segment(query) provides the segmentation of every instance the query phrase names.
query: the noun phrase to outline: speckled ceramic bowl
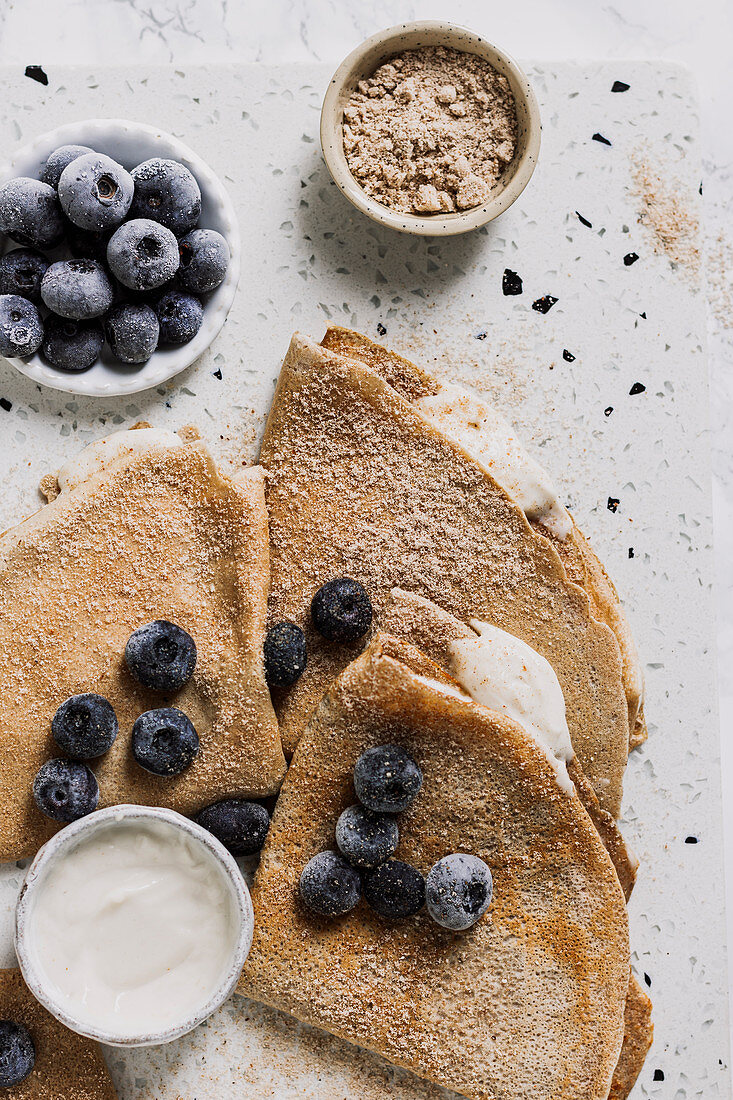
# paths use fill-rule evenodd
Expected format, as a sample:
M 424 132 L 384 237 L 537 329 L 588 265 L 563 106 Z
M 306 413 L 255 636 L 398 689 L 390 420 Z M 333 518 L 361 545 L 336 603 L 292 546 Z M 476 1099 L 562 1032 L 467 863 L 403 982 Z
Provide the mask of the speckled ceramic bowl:
M 373 35 L 350 54 L 334 74 L 324 99 L 321 116 L 321 142 L 324 158 L 335 182 L 353 205 L 375 221 L 402 232 L 428 236 L 445 236 L 459 234 L 479 227 L 498 217 L 518 198 L 533 174 L 539 154 L 541 127 L 539 108 L 529 80 L 512 57 L 474 32 L 450 23 L 435 21 L 420 21 L 403 24 Z M 518 138 L 515 156 L 493 189 L 489 201 L 477 207 L 458 213 L 421 216 L 394 211 L 367 195 L 349 170 L 343 146 L 343 109 L 358 82 L 372 75 L 378 67 L 400 52 L 426 46 L 447 46 L 482 57 L 508 79 L 515 101 L 518 124 Z
M 213 835 L 194 822 L 172 810 L 125 804 L 94 812 L 61 829 L 38 852 L 28 870 L 17 901 L 15 917 L 15 947 L 22 975 L 31 992 L 46 1009 L 70 1030 L 113 1046 L 130 1047 L 158 1045 L 169 1042 L 187 1033 L 210 1016 L 233 992 L 250 949 L 254 930 L 254 916 L 249 892 L 234 858 Z M 185 833 L 204 849 L 217 866 L 231 894 L 240 923 L 235 948 L 225 975 L 208 1000 L 197 1013 L 160 1032 L 122 1037 L 74 1019 L 56 997 L 35 957 L 32 935 L 32 916 L 35 900 L 52 868 L 79 842 L 111 822 L 140 819 L 164 822 Z
M 90 119 L 67 124 L 43 134 L 18 150 L 0 170 L 0 182 L 16 176 L 37 176 L 50 153 L 63 144 L 84 144 L 110 156 L 129 170 L 146 159 L 159 157 L 176 160 L 187 166 L 198 182 L 202 194 L 201 227 L 216 230 L 227 239 L 231 257 L 225 281 L 205 299 L 203 323 L 194 339 L 184 346 L 159 348 L 143 365 L 128 365 L 115 360 L 106 342 L 101 357 L 88 371 L 77 373 L 64 372 L 53 367 L 39 353 L 28 359 L 12 358 L 8 360 L 20 371 L 37 382 L 58 390 L 91 396 L 107 397 L 133 393 L 159 385 L 191 365 L 208 347 L 221 329 L 234 299 L 239 278 L 241 249 L 238 221 L 228 192 L 210 167 L 192 150 L 173 136 L 151 125 L 119 119 Z M 20 246 L 0 235 L 4 251 Z M 54 260 L 61 257 L 61 248 L 52 253 Z

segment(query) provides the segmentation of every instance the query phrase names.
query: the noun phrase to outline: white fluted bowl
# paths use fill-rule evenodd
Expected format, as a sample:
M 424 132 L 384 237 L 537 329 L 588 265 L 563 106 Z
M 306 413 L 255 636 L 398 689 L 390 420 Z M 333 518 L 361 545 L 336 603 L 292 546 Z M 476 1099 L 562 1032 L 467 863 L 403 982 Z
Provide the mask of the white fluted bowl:
M 8 358 L 9 362 L 22 373 L 37 382 L 55 389 L 87 396 L 106 397 L 135 393 L 161 384 L 190 366 L 209 346 L 220 331 L 233 302 L 240 274 L 241 244 L 237 217 L 227 190 L 211 168 L 192 150 L 173 136 L 153 126 L 121 119 L 90 119 L 64 125 L 41 135 L 18 150 L 0 172 L 1 182 L 17 176 L 39 177 L 41 168 L 52 151 L 64 144 L 86 145 L 113 158 L 129 171 L 143 161 L 155 157 L 175 160 L 185 165 L 198 181 L 202 198 L 200 227 L 216 230 L 224 236 L 230 248 L 230 262 L 224 282 L 205 298 L 203 322 L 197 334 L 187 345 L 158 348 L 146 363 L 139 365 L 122 364 L 115 359 L 106 342 L 100 359 L 88 371 L 77 373 L 64 372 L 52 366 L 38 353 L 28 359 Z M 8 238 L 4 238 L 2 252 L 19 246 Z

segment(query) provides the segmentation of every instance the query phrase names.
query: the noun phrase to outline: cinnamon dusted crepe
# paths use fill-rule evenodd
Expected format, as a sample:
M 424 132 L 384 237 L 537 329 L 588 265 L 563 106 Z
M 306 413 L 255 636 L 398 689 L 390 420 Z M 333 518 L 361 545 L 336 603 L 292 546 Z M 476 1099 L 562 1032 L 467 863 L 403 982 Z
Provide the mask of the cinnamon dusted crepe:
M 11 1020 L 26 1027 L 30 1033 L 34 1044 L 36 1059 L 34 1067 L 29 1076 L 21 1084 L 1 1090 L 0 1094 L 8 1100 L 116 1100 L 116 1093 L 98 1045 L 93 1041 L 71 1032 L 62 1025 L 36 1001 L 26 986 L 18 969 L 0 970 L 0 1019 Z
M 360 361 L 378 373 L 407 400 L 415 404 L 443 430 L 448 424 L 457 425 L 464 440 L 474 440 L 482 450 L 483 421 L 499 419 L 494 410 L 478 397 L 454 386 L 445 386 L 414 364 L 356 332 L 339 326 L 329 326 L 322 343 L 327 349 Z M 646 739 L 646 726 L 643 713 L 643 676 L 633 635 L 616 590 L 604 567 L 570 516 L 566 511 L 567 527 L 563 530 L 539 516 L 530 514 L 527 518 L 536 531 L 551 540 L 565 566 L 569 578 L 588 592 L 593 616 L 610 627 L 616 636 L 621 651 L 623 680 L 629 712 L 630 748 L 636 747 Z M 511 488 L 495 477 L 512 496 Z M 496 476 L 496 465 L 488 468 Z
M 455 642 L 461 639 L 475 640 L 477 636 L 473 629 L 424 598 L 395 588 L 391 593 L 381 617 L 381 627 L 392 636 L 410 644 L 409 649 L 411 655 L 419 652 L 450 681 L 460 686 L 455 679 L 458 674 L 455 662 Z M 567 761 L 567 772 L 580 798 L 613 862 L 626 899 L 630 897 L 636 878 L 639 860 L 628 848 L 614 817 L 601 807 L 592 786 L 583 773 L 577 757 Z M 416 671 L 424 672 L 414 664 L 414 657 L 407 659 L 404 650 L 400 658 Z
M 279 799 L 253 891 L 255 935 L 239 990 L 371 1050 L 420 1076 L 475 1100 L 607 1100 L 624 1038 L 624 1013 L 629 981 L 628 925 L 623 894 L 609 857 L 578 797 L 561 786 L 545 754 L 518 724 L 461 696 L 454 688 L 415 672 L 391 655 L 393 644 L 382 636 L 341 674 L 319 705 L 299 745 Z M 420 795 L 401 817 L 398 856 L 426 873 L 437 859 L 455 850 L 476 854 L 490 864 L 495 891 L 489 914 L 465 934 L 449 933 L 431 921 L 426 912 L 401 922 L 380 919 L 363 901 L 341 920 L 320 919 L 305 909 L 297 896 L 300 870 L 312 855 L 332 846 L 337 815 L 355 800 L 352 778 L 356 758 L 368 747 L 388 741 L 403 745 L 421 765 L 425 779 Z
M 0 702 L 0 755 L 3 761 L 3 796 L 0 811 L 0 860 L 31 856 L 58 826 L 38 811 L 31 796 L 34 775 L 45 760 L 61 754 L 51 736 L 51 719 L 59 704 L 74 693 L 97 692 L 109 699 L 119 719 L 120 733 L 108 754 L 91 763 L 100 783 L 100 805 L 129 802 L 168 806 L 189 814 L 224 796 L 263 797 L 277 792 L 286 769 L 277 725 L 264 678 L 262 647 L 269 576 L 267 530 L 262 470 L 255 468 L 230 477 L 221 473 L 203 444 L 134 431 L 87 451 L 59 474 L 61 495 L 0 539 L 0 662 L 5 683 Z M 124 660 L 125 643 L 135 627 L 161 617 L 186 628 L 196 642 L 199 660 L 192 680 L 173 697 L 146 690 L 129 675 Z M 162 779 L 136 765 L 130 747 L 131 726 L 142 711 L 165 705 L 176 705 L 191 718 L 200 736 L 200 754 L 180 776 Z
M 293 751 L 313 709 L 331 681 L 361 649 L 324 642 L 310 627 L 309 604 L 319 585 L 338 575 L 352 576 L 365 584 L 379 618 L 395 585 L 423 595 L 463 621 L 475 618 L 491 622 L 527 642 L 551 663 L 563 689 L 571 738 L 577 757 L 603 809 L 618 817 L 629 738 L 629 718 L 620 648 L 612 629 L 594 617 L 586 591 L 570 581 L 551 540 L 531 528 L 523 512 L 484 468 L 441 432 L 404 396 L 399 363 L 389 381 L 369 364 L 334 353 L 296 334 L 285 360 L 263 442 L 261 462 L 267 468 L 272 580 L 271 620 L 292 619 L 307 631 L 309 666 L 296 686 L 275 699 L 286 751 Z

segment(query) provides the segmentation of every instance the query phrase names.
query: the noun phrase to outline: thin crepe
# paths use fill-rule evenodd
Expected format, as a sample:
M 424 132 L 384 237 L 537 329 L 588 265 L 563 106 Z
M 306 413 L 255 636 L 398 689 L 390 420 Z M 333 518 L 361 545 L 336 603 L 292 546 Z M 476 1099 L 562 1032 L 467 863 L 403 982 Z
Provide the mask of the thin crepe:
M 409 657 L 404 653 L 399 657 L 415 671 L 424 672 L 415 663 L 414 654 L 420 653 L 451 680 L 454 669 L 451 643 L 460 638 L 475 637 L 473 630 L 425 598 L 395 588 L 391 593 L 381 617 L 381 628 L 392 636 L 409 642 Z M 568 763 L 567 769 L 578 795 L 601 838 L 614 864 L 626 899 L 630 897 L 636 878 L 639 860 L 629 850 L 614 818 L 601 807 L 592 786 L 584 775 L 576 757 Z
M 371 1050 L 425 1078 L 475 1100 L 606 1100 L 624 1037 L 624 1009 L 629 979 L 628 924 L 624 899 L 613 865 L 578 798 L 560 788 L 545 755 L 522 729 L 506 717 L 476 705 L 387 655 L 390 644 L 378 636 L 368 650 L 347 668 L 321 702 L 301 740 L 277 804 L 254 887 L 255 939 L 238 987 L 244 993 Z M 455 850 L 474 853 L 487 861 L 495 878 L 491 912 L 466 934 L 451 934 L 432 922 L 425 911 L 401 923 L 382 920 L 364 902 L 340 921 L 316 918 L 299 902 L 297 886 L 302 867 L 314 853 L 332 847 L 337 815 L 354 800 L 353 765 L 364 748 L 387 741 L 399 743 L 415 756 L 424 773 L 424 787 L 412 807 L 400 817 L 400 857 L 426 873 L 437 859 Z
M 643 712 L 643 678 L 636 648 L 629 624 L 615 588 L 604 567 L 575 523 L 566 539 L 560 539 L 539 522 L 530 521 L 537 532 L 550 539 L 564 564 L 569 578 L 587 591 L 594 617 L 609 626 L 615 634 L 621 651 L 624 686 L 629 712 L 630 750 L 642 743 L 647 736 Z M 349 358 L 357 359 L 377 372 L 399 393 L 410 402 L 436 392 L 441 384 L 416 365 L 356 332 L 339 326 L 329 326 L 321 345 Z
M 75 693 L 98 692 L 111 701 L 121 730 L 109 753 L 91 764 L 100 782 L 100 805 L 130 802 L 167 806 L 189 814 L 224 796 L 262 797 L 276 793 L 286 769 L 277 724 L 265 683 L 262 650 L 269 576 L 266 515 L 262 471 L 254 468 L 232 479 L 222 475 L 202 443 L 175 448 L 155 448 L 119 459 L 75 489 L 67 491 L 0 539 L 0 659 L 5 684 L 0 703 L 0 752 L 3 762 L 3 795 L 0 810 L 0 860 L 30 856 L 59 826 L 38 811 L 31 796 L 34 775 L 45 760 L 61 754 L 51 736 L 51 718 L 62 701 Z M 194 678 L 173 697 L 143 689 L 128 673 L 124 660 L 125 641 L 137 626 L 157 618 L 172 620 L 191 633 L 199 651 Z M 131 727 L 141 711 L 173 704 L 192 718 L 200 737 L 200 753 L 185 773 L 173 778 L 156 777 L 136 765 L 130 747 Z
M 19 969 L 0 970 L 0 1019 L 11 1020 L 26 1027 L 30 1033 L 34 1044 L 36 1058 L 34 1067 L 29 1076 L 18 1085 L 3 1089 L 0 1094 L 8 1100 L 116 1100 L 116 1093 L 98 1044 L 70 1031 L 61 1024 L 36 1001 L 26 986 Z
M 520 509 L 482 467 L 440 433 L 376 372 L 359 362 L 338 356 L 296 333 L 286 357 L 265 432 L 260 461 L 266 467 L 272 579 L 270 620 L 292 619 L 306 630 L 309 647 L 308 669 L 296 686 L 275 698 L 286 753 L 293 751 L 312 711 L 331 681 L 361 648 L 324 642 L 310 626 L 309 605 L 316 588 L 331 578 L 347 574 L 363 582 L 379 617 L 395 585 L 420 593 L 465 622 L 472 617 L 490 621 L 527 642 L 550 661 L 563 688 L 573 746 L 603 808 L 618 817 L 629 738 L 628 713 L 619 647 L 612 630 L 592 617 L 586 592 L 570 581 L 552 543 L 532 530 Z

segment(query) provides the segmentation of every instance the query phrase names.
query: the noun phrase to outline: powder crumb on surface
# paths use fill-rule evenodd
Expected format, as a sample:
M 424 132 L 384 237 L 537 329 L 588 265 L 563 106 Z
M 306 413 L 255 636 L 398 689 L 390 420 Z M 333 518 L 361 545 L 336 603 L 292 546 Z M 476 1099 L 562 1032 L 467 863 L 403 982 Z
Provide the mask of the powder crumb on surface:
M 481 57 L 445 46 L 406 51 L 379 67 L 370 78 L 360 81 L 344 109 L 343 140 L 348 167 L 360 185 L 372 198 L 397 211 L 421 215 L 442 214 L 471 209 L 487 201 L 504 168 L 512 161 L 516 150 L 517 123 L 514 100 L 507 80 Z
M 656 253 L 665 253 L 671 262 L 685 268 L 695 275 L 700 271 L 699 224 L 699 215 L 695 205 L 690 205 L 689 192 L 669 177 L 663 178 L 660 170 L 653 168 L 642 156 L 631 168 L 632 190 L 639 202 L 639 223 L 647 228 L 651 233 Z

